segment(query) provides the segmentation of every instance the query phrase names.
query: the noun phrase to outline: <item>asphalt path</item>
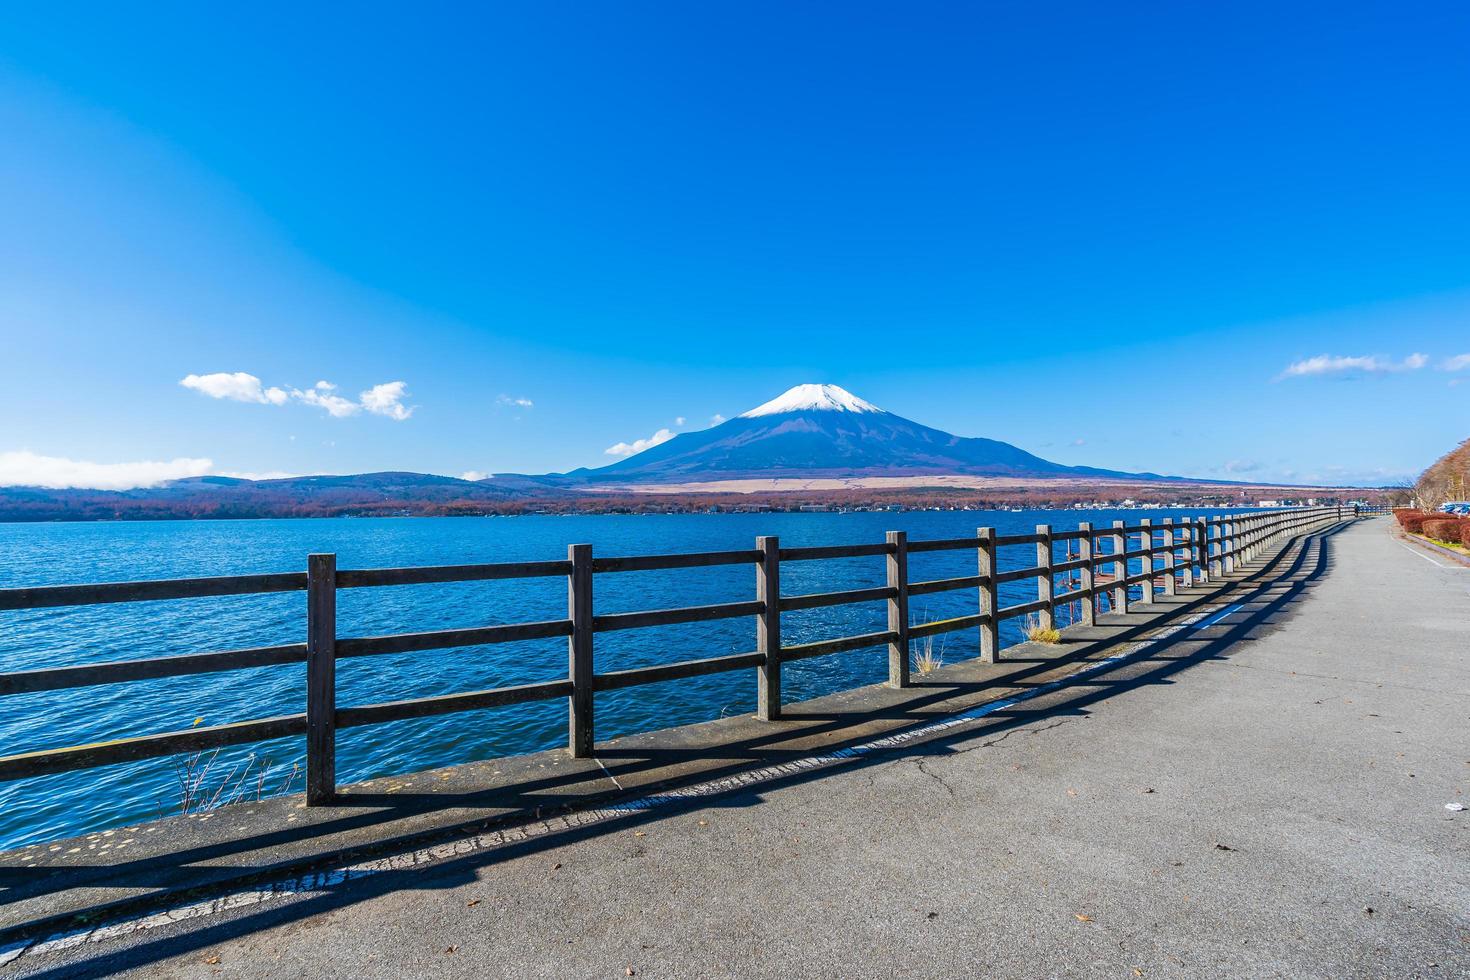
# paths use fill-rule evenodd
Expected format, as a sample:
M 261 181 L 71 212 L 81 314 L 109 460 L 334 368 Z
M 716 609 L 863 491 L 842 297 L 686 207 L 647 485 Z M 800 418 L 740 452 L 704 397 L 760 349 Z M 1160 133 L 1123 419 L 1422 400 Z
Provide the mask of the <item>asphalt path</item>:
M 12 963 L 26 977 L 121 973 L 152 977 L 722 977 L 995 976 L 1470 977 L 1470 852 L 1466 787 L 1470 766 L 1470 570 L 1400 543 L 1382 519 L 1302 539 L 1282 557 L 1289 574 L 1174 628 L 1155 643 L 995 710 L 1008 724 L 956 725 L 942 736 L 590 825 L 580 831 L 193 918 Z

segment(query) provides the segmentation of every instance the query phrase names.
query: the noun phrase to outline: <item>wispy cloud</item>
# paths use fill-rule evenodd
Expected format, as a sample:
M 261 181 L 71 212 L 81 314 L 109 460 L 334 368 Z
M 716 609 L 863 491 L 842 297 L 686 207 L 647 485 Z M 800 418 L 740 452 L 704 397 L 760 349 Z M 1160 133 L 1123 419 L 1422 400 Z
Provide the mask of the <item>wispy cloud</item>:
M 534 407 L 534 403 L 530 398 L 524 397 L 512 396 L 505 394 L 501 394 L 496 398 L 496 403 L 501 406 L 526 409 L 530 409 Z
M 463 480 L 474 482 L 485 480 L 490 478 L 491 474 L 485 472 L 474 470 L 469 470 L 462 473 L 459 478 Z
M 321 408 L 334 417 L 343 418 L 357 414 L 361 409 L 360 405 L 334 393 L 336 386 L 326 381 L 320 381 L 312 388 L 304 391 L 292 390 L 292 396 L 305 404 Z
M 226 477 L 255 481 L 263 481 L 288 479 L 300 476 L 301 474 L 284 471 L 266 471 L 262 472 L 250 471 L 219 471 L 216 475 Z M 313 475 L 325 475 L 320 472 Z
M 1279 375 L 1277 380 L 1292 377 L 1316 376 L 1335 374 L 1380 374 L 1421 369 L 1428 364 L 1429 357 L 1422 353 L 1411 353 L 1400 362 L 1374 355 L 1354 356 L 1324 354 L 1293 362 Z
M 363 411 L 401 421 L 410 418 L 417 407 L 403 404 L 408 394 L 406 382 L 395 381 L 379 384 L 361 392 L 355 401 L 337 394 L 337 385 L 321 379 L 308 389 L 286 388 L 277 386 L 265 387 L 258 377 L 244 372 L 221 372 L 204 375 L 190 374 L 180 381 L 180 385 L 215 399 L 280 406 L 292 401 L 323 409 L 333 417 L 342 418 L 353 416 Z
M 280 387 L 265 388 L 258 377 L 244 372 L 226 373 L 222 372 L 203 375 L 189 374 L 179 382 L 182 386 L 199 392 L 212 398 L 251 403 L 282 405 L 288 400 L 288 393 Z
M 712 426 L 721 424 L 726 421 L 726 417 L 721 414 L 717 413 L 710 417 L 710 423 Z
M 1222 467 L 1225 472 L 1231 474 L 1240 474 L 1260 471 L 1264 467 L 1259 462 L 1248 460 L 1229 460 Z
M 172 480 L 208 475 L 214 467 L 209 458 L 178 458 L 173 460 L 112 463 L 100 463 L 40 455 L 27 451 L 0 452 L 0 486 L 34 486 L 55 489 L 85 489 L 124 490 L 155 486 Z
M 650 437 L 636 440 L 632 443 L 620 442 L 608 448 L 604 451 L 606 455 L 622 458 L 631 456 L 668 441 L 676 436 L 669 428 L 661 428 Z
M 1465 353 L 1452 356 L 1444 360 L 1440 365 L 1440 370 L 1451 371 L 1458 371 L 1470 368 L 1470 353 Z

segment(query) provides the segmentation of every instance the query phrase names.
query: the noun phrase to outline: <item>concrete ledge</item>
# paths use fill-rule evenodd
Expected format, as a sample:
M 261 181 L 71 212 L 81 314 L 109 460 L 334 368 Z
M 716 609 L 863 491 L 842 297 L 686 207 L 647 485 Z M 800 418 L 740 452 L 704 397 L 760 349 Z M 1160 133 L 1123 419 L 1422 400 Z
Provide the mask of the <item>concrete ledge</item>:
M 1399 529 L 1396 536 L 1401 540 L 1430 552 L 1449 558 L 1462 565 L 1470 567 L 1470 556 L 1456 550 L 1439 545 L 1420 535 L 1410 534 Z
M 379 779 L 343 788 L 337 805 L 307 809 L 301 795 L 232 806 L 201 815 L 173 818 L 0 853 L 0 944 L 103 919 L 145 912 L 165 902 L 191 900 L 370 858 L 396 855 L 504 825 L 534 820 L 825 752 L 908 730 L 1068 675 L 1188 615 L 1273 584 L 1290 539 L 1228 577 L 1144 604 L 1135 603 L 1129 614 L 1102 616 L 1097 626 L 1068 628 L 1057 646 L 1028 643 L 1006 649 L 1001 664 L 971 660 L 945 666 L 903 690 L 874 685 L 786 706 L 782 721 L 761 722 L 752 717 L 731 718 L 627 737 L 599 744 L 595 760 L 573 760 L 560 750 Z

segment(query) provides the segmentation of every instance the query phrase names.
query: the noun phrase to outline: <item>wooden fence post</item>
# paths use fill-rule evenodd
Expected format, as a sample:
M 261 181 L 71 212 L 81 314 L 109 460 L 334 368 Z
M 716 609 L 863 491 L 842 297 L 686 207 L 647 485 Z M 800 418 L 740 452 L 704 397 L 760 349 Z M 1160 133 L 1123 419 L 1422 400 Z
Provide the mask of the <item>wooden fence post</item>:
M 888 531 L 885 542 L 893 549 L 886 557 L 887 586 L 896 592 L 887 602 L 888 630 L 896 635 L 888 644 L 889 674 L 889 687 L 903 688 L 909 685 L 909 616 L 907 536 L 905 531 Z
M 1217 519 L 1213 522 L 1207 519 L 1205 525 L 1207 546 L 1211 552 L 1209 561 L 1210 579 L 1219 578 L 1223 573 L 1223 560 L 1219 557 L 1223 547 L 1220 535 L 1222 528 Z M 1212 542 L 1210 538 L 1210 529 L 1213 523 L 1215 534 Z
M 984 578 L 978 589 L 979 613 L 990 615 L 988 620 L 979 626 L 980 660 L 986 663 L 996 663 L 999 657 L 998 621 L 996 617 L 999 609 L 998 586 L 995 580 L 998 570 L 994 528 L 985 527 L 977 529 L 978 547 L 978 575 Z
M 1092 560 L 1093 556 L 1093 543 L 1092 526 L 1090 522 L 1081 522 L 1077 527 L 1082 536 L 1079 539 L 1079 559 L 1085 562 L 1080 570 L 1079 591 L 1081 598 L 1081 624 L 1085 626 L 1094 626 L 1096 619 L 1096 599 L 1094 591 L 1094 581 Z
M 568 545 L 568 559 L 572 566 L 568 579 L 568 617 L 571 621 L 572 631 L 568 639 L 569 675 L 573 690 L 569 700 L 569 752 L 574 759 L 592 757 L 594 742 L 593 638 L 593 589 L 592 546 L 588 544 Z
M 757 651 L 765 655 L 765 660 L 758 668 L 758 696 L 757 717 L 763 721 L 778 720 L 781 712 L 781 639 L 779 541 L 777 536 L 762 536 L 757 538 L 756 547 L 761 553 L 761 560 L 757 567 L 757 599 L 766 605 L 757 622 Z
M 1180 528 L 1183 536 L 1182 540 L 1183 560 L 1181 572 L 1182 583 L 1185 588 L 1192 587 L 1194 583 L 1195 539 L 1193 523 L 1187 518 L 1182 518 Z
M 1051 570 L 1053 563 L 1051 525 L 1036 525 L 1036 533 L 1040 539 L 1036 544 L 1037 566 L 1040 571 L 1037 578 L 1038 600 L 1045 604 L 1039 612 L 1038 621 L 1042 629 L 1055 629 L 1054 577 Z
M 1126 523 L 1122 520 L 1115 520 L 1112 525 L 1114 532 L 1112 536 L 1114 553 L 1120 556 L 1112 565 L 1115 577 L 1115 583 L 1123 583 L 1114 585 L 1112 599 L 1112 612 L 1126 614 L 1129 610 L 1128 587 L 1125 582 L 1128 575 L 1128 564 L 1126 556 L 1128 535 L 1122 530 Z
M 1164 595 L 1171 597 L 1177 595 L 1177 585 L 1175 572 L 1176 560 L 1176 544 L 1173 518 L 1164 518 L 1163 523 L 1162 538 L 1164 550 L 1164 570 L 1166 574 Z
M 336 554 L 313 554 L 308 556 L 307 585 L 307 764 L 306 796 L 308 807 L 330 803 L 335 795 L 335 728 Z
M 1235 569 L 1235 557 L 1233 553 L 1236 541 L 1236 526 L 1232 517 L 1226 515 L 1223 519 L 1220 527 L 1224 574 L 1228 575 L 1233 573 Z
M 1154 550 L 1153 529 L 1150 519 L 1140 519 L 1142 530 L 1140 537 L 1145 552 L 1142 559 L 1143 570 L 1146 574 L 1141 592 L 1140 603 L 1153 603 L 1155 583 L 1154 572 Z

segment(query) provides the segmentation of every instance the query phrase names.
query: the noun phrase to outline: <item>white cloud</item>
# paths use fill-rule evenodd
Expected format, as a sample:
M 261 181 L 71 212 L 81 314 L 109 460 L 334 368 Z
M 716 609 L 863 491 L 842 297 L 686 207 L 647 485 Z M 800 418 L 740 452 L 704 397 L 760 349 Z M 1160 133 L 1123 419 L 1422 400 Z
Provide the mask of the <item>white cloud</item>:
M 319 380 L 308 390 L 265 387 L 258 377 L 244 372 L 227 373 L 222 372 L 205 375 L 190 374 L 180 381 L 181 385 L 216 399 L 281 406 L 292 400 L 323 409 L 336 418 L 350 417 L 364 410 L 400 421 L 407 420 L 413 413 L 416 407 L 404 405 L 403 400 L 408 394 L 405 381 L 394 381 L 376 385 L 360 393 L 358 401 L 354 401 L 336 394 L 337 385 L 325 380 Z
M 386 416 L 398 421 L 403 421 L 411 416 L 416 407 L 402 405 L 402 399 L 407 396 L 406 383 L 401 380 L 376 385 L 360 394 L 360 404 L 370 413 Z
M 710 417 L 710 423 L 712 426 L 721 424 L 727 420 L 722 414 L 717 413 Z
M 497 404 L 503 406 L 529 409 L 534 407 L 534 403 L 531 399 L 524 397 L 514 397 L 504 394 L 500 394 L 496 400 Z
M 151 461 L 116 463 L 99 463 L 38 455 L 28 451 L 0 452 L 0 486 L 36 486 L 54 489 L 78 488 L 112 490 L 123 490 L 155 486 L 172 480 L 207 475 L 213 468 L 212 460 L 205 458 L 180 458 L 169 461 Z
M 468 481 L 476 482 L 491 478 L 491 474 L 475 470 L 468 470 L 461 474 L 459 478 Z
M 675 418 L 675 425 L 681 427 L 685 425 L 687 421 L 686 417 L 680 416 Z
M 675 434 L 669 428 L 662 428 L 646 439 L 638 439 L 631 443 L 620 442 L 606 449 L 604 454 L 622 458 L 631 456 L 673 439 Z
M 1082 438 L 1077 438 L 1072 441 L 1071 445 L 1075 447 L 1085 446 L 1086 440 Z
M 255 481 L 261 481 L 289 479 L 299 476 L 299 474 L 282 471 L 266 471 L 262 472 L 242 471 L 222 471 L 213 475 Z M 314 475 L 325 475 L 318 473 Z
M 1446 371 L 1456 371 L 1463 370 L 1470 367 L 1470 352 L 1449 357 L 1441 363 L 1440 368 Z
M 292 396 L 303 403 L 324 409 L 331 415 L 339 418 L 352 416 L 361 410 L 362 406 L 345 398 L 331 393 L 331 388 L 322 388 L 320 382 L 315 388 L 304 391 L 296 390 L 291 391 Z
M 1255 472 L 1262 469 L 1262 465 L 1258 462 L 1246 460 L 1230 460 L 1225 463 L 1223 468 L 1226 473 L 1237 474 Z
M 1309 376 L 1338 373 L 1386 373 L 1420 369 L 1428 363 L 1428 357 L 1421 353 L 1412 353 L 1400 363 L 1373 355 L 1361 356 L 1321 355 L 1297 361 L 1289 365 L 1278 378 Z
M 287 401 L 288 395 L 286 391 L 278 387 L 265 388 L 258 377 L 244 372 L 227 373 L 222 372 L 203 375 L 189 374 L 178 383 L 213 398 L 250 403 L 281 405 Z

